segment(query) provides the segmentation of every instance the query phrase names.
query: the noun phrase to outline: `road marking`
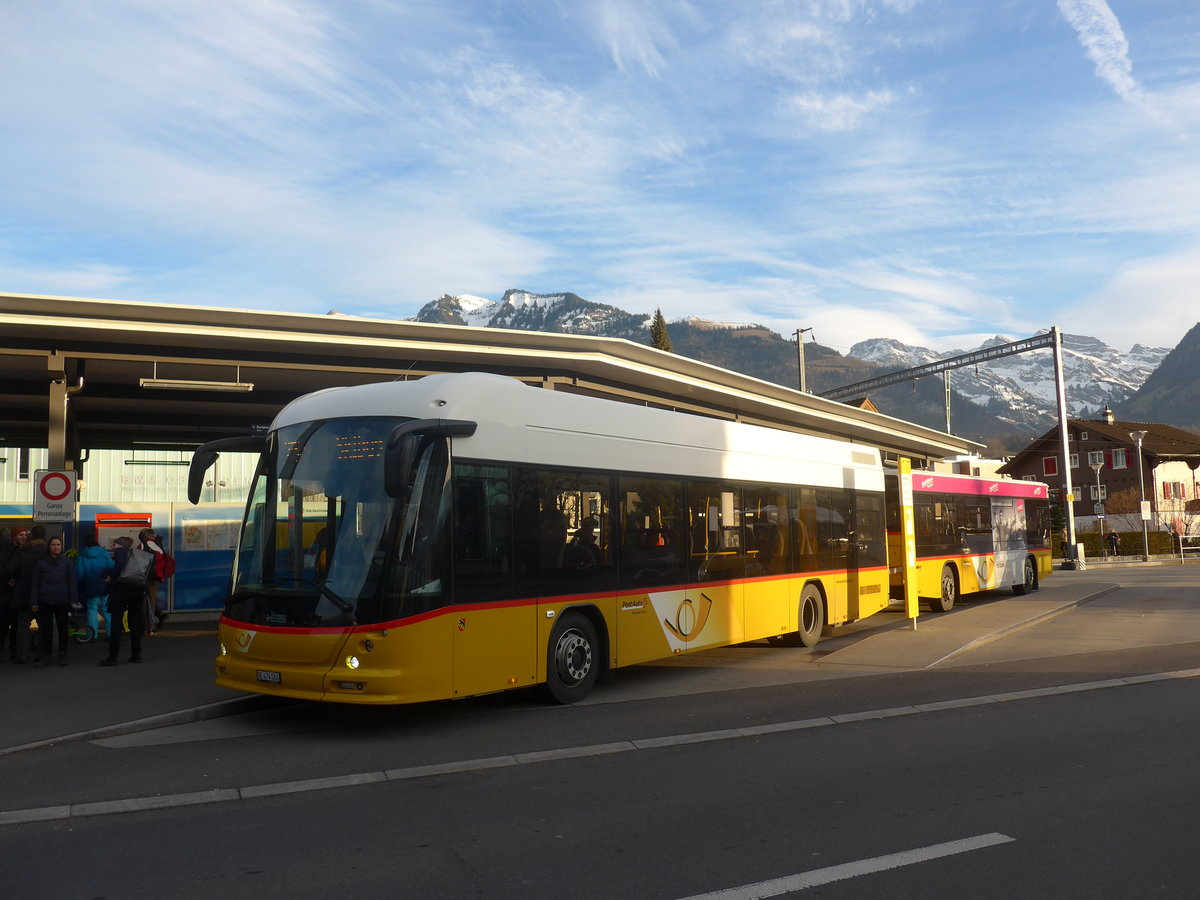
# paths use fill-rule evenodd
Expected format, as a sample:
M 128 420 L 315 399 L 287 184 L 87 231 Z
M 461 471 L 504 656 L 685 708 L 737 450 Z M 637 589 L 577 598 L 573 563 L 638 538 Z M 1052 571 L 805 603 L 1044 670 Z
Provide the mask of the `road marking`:
M 699 895 L 694 895 L 682 900 L 759 900 L 868 874 L 880 872 L 1015 841 L 1012 837 L 999 833 L 990 833 L 977 836 L 839 865 Z
M 812 728 L 840 726 L 899 716 L 917 715 L 940 710 L 956 709 L 1163 681 L 1200 677 L 1200 668 L 1189 669 L 988 695 L 931 703 L 707 732 L 688 733 L 458 761 L 396 769 L 210 791 L 6 811 L 0 811 L 0 826 L 192 805 L 246 800 L 301 792 L 334 789 L 359 784 L 400 781 L 609 754 L 641 751 L 806 730 Z M 203 707 L 193 711 L 182 721 L 195 721 L 206 717 L 195 713 Z M 174 724 L 163 717 L 162 725 Z M 115 728 L 105 734 L 119 734 Z M 153 737 L 144 743 L 155 744 Z M 96 731 L 92 739 L 102 736 Z

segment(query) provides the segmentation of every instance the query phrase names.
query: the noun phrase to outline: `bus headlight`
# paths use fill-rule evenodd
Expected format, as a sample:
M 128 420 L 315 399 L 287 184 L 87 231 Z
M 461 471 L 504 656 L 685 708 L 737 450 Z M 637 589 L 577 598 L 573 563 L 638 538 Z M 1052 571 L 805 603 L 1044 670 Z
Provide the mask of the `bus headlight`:
M 351 655 L 345 658 L 345 665 L 352 670 L 359 668 L 360 662 L 357 656 Z

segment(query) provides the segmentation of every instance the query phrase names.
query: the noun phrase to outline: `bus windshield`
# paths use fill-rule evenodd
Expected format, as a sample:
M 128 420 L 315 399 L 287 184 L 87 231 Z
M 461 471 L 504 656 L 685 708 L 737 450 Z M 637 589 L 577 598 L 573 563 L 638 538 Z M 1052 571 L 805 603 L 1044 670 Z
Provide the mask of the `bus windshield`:
M 393 428 L 407 420 L 395 417 L 355 417 L 323 420 L 285 427 L 271 436 L 256 473 L 234 563 L 232 592 L 225 615 L 250 624 L 299 627 L 343 627 L 388 621 L 410 613 L 413 604 L 439 605 L 444 579 L 433 567 L 432 544 L 443 539 L 445 514 L 441 510 L 447 455 L 444 439 L 425 443 L 415 467 L 416 480 L 407 501 L 392 499 L 384 490 L 384 444 Z

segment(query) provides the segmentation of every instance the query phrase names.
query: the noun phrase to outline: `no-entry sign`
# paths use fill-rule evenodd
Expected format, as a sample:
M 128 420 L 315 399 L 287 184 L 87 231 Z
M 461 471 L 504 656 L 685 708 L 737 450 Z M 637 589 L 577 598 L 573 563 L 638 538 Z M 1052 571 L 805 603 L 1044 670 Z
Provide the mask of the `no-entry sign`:
M 35 474 L 34 487 L 34 520 L 46 522 L 69 522 L 75 520 L 76 472 L 72 470 L 37 470 Z

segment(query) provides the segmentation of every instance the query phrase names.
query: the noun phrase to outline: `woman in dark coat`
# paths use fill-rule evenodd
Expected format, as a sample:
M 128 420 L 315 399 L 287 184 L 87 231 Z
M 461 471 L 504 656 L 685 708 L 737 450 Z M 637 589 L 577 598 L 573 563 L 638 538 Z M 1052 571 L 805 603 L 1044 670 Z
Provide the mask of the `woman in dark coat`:
M 77 588 L 78 580 L 75 565 L 63 555 L 63 542 L 61 537 L 55 536 L 49 539 L 47 556 L 38 562 L 33 572 L 31 595 L 31 609 L 37 617 L 40 641 L 40 660 L 34 664 L 45 666 L 50 664 L 55 630 L 58 638 L 58 665 L 67 666 L 67 641 L 69 629 L 68 621 L 71 604 L 77 602 L 78 596 Z

